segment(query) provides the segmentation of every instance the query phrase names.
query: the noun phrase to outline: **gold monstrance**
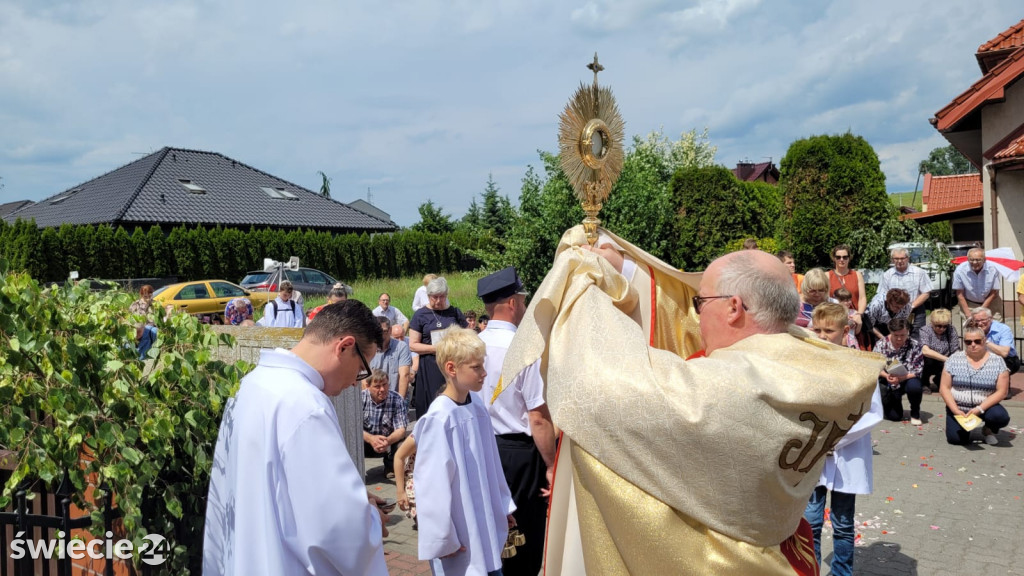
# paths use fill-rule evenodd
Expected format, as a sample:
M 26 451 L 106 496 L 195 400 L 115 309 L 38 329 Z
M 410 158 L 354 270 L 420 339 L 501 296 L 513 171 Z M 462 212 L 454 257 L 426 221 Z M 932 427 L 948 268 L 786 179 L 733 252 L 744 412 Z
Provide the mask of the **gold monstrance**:
M 597 241 L 600 221 L 597 216 L 622 170 L 624 157 L 622 143 L 624 131 L 624 125 L 610 88 L 598 86 L 597 74 L 604 69 L 595 53 L 593 62 L 586 66 L 595 73 L 592 87 L 582 83 L 560 116 L 559 135 L 562 168 L 581 203 L 586 216 L 583 224 L 589 244 L 593 246 Z

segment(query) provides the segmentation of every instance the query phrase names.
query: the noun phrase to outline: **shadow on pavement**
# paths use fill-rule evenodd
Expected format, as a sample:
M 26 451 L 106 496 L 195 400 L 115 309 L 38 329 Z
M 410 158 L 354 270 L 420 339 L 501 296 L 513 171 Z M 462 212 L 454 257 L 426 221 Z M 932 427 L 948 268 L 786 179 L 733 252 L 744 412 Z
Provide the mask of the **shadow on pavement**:
M 900 544 L 889 542 L 874 542 L 868 546 L 855 548 L 853 565 L 855 573 L 876 576 L 918 576 L 917 560 L 902 553 Z M 832 554 L 823 559 L 821 574 L 826 575 Z

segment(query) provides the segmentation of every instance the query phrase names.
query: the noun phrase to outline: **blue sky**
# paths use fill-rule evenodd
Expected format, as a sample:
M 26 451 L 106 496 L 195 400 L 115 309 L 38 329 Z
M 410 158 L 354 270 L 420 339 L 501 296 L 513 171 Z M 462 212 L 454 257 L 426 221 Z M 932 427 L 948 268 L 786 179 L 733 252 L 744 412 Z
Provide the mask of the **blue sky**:
M 914 189 L 918 163 L 932 148 L 946 144 L 927 120 L 981 76 L 973 54 L 979 46 L 1024 17 L 1019 0 L 988 0 L 981 11 L 963 0 L 836 1 L 746 0 L 435 1 L 347 2 L 312 0 L 294 3 L 228 0 L 126 1 L 0 0 L 0 202 L 47 197 L 167 146 L 216 151 L 312 189 L 319 190 L 321 169 L 331 177 L 333 197 L 346 202 L 368 195 L 402 226 L 418 221 L 417 205 L 429 199 L 459 218 L 492 174 L 502 191 L 516 201 L 527 165 L 538 165 L 537 149 L 556 151 L 557 116 L 577 86 L 592 77 L 585 66 L 596 50 L 606 68 L 600 80 L 614 89 L 629 137 L 661 128 L 670 137 L 707 127 L 720 164 L 781 159 L 792 140 L 816 134 L 851 132 L 864 136 L 880 156 L 890 192 Z

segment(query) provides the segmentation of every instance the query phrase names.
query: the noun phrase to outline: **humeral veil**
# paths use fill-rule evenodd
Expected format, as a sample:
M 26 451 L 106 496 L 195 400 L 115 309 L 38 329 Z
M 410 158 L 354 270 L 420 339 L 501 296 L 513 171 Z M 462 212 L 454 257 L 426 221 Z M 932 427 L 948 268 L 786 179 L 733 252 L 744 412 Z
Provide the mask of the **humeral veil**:
M 755 335 L 707 356 L 685 360 L 701 348 L 697 315 L 690 309 L 701 275 L 682 273 L 604 230 L 637 265 L 630 281 L 599 256 L 577 248 L 587 243 L 582 227 L 572 228 L 564 234 L 553 267 L 537 291 L 505 359 L 502 381 L 507 382 L 540 357 L 553 422 L 563 431 L 551 501 L 544 575 L 817 574 L 810 531 L 797 533 L 802 514 L 824 464 L 824 455 L 868 408 L 882 362 L 879 356 L 841 348 L 812 339 L 795 326 L 789 334 Z

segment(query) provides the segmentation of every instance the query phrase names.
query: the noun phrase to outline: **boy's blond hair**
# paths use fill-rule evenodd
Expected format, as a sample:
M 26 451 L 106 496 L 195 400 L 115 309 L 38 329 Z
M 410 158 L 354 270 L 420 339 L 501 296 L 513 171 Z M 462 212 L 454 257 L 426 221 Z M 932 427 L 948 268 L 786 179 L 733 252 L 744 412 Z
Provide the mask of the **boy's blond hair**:
M 436 361 L 447 380 L 448 376 L 444 367 L 450 360 L 457 366 L 466 364 L 473 360 L 485 358 L 486 346 L 474 330 L 453 326 L 443 331 L 444 337 L 436 346 Z
M 825 302 L 815 307 L 812 313 L 812 324 L 817 327 L 834 326 L 840 329 L 848 325 L 849 322 L 847 309 L 840 304 L 828 302 Z

